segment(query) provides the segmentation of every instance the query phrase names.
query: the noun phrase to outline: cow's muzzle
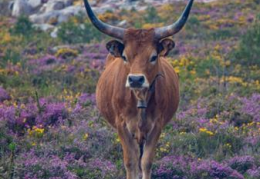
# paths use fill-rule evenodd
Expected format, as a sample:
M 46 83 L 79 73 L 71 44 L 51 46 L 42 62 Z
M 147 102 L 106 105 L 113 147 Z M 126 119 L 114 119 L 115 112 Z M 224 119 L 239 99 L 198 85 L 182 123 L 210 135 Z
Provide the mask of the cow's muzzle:
M 135 89 L 148 88 L 149 86 L 149 84 L 145 76 L 146 75 L 138 74 L 139 75 L 133 74 L 129 74 L 127 80 L 126 87 L 134 88 Z

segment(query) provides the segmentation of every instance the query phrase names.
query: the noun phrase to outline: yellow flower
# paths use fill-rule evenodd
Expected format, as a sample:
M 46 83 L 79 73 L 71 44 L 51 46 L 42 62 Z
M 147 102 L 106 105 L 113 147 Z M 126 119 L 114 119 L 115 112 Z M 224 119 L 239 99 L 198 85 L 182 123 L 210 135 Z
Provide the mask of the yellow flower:
M 37 128 L 36 127 L 35 132 L 39 134 L 43 134 L 44 133 L 44 129 L 42 128 L 43 129 L 39 128 Z
M 239 84 L 246 85 L 246 84 L 243 80 L 243 79 L 239 77 L 230 76 L 226 77 L 225 76 L 225 80 L 223 76 L 220 81 L 221 82 L 222 82 L 223 84 L 224 80 L 232 84 L 238 83 Z
M 214 133 L 210 131 L 207 131 L 205 132 L 211 136 L 215 135 L 214 134 Z
M 180 68 L 178 66 L 174 68 L 174 70 L 176 73 L 180 73 Z
M 197 74 L 196 73 L 196 71 L 194 69 L 189 72 L 193 75 Z
M 153 28 L 162 27 L 163 25 L 163 23 L 147 23 L 143 25 L 142 28 L 147 29 Z
M 18 106 L 16 102 L 14 102 L 13 105 L 16 109 Z
M 20 107 L 21 109 L 25 109 L 25 105 L 23 104 L 21 104 Z
M 105 13 L 98 15 L 98 18 L 102 21 L 116 20 L 120 20 L 119 15 L 118 17 L 115 13 L 109 12 L 105 12 Z
M 62 48 L 60 49 L 56 52 L 55 56 L 60 57 L 70 56 L 75 57 L 78 55 L 78 51 L 73 49 L 66 48 Z
M 27 130 L 27 131 L 29 135 L 29 136 L 42 137 L 42 136 L 44 133 L 45 129 L 43 128 L 39 128 L 35 126 L 34 126 L 32 130 L 30 129 Z
M 201 128 L 198 130 L 202 133 L 205 133 L 211 136 L 215 135 L 214 134 L 213 132 L 208 130 L 205 128 Z
M 243 82 L 242 78 L 230 76 L 228 79 L 229 82 L 232 83 L 243 83 Z
M 205 72 L 207 75 L 210 75 L 210 70 L 208 69 L 206 69 Z
M 161 139 L 163 139 L 165 137 L 165 133 L 161 133 L 160 138 Z
M 214 50 L 218 51 L 221 50 L 221 47 L 218 43 L 214 48 Z
M 227 60 L 225 63 L 226 66 L 230 66 L 231 63 L 230 60 Z
M 5 32 L 2 38 L 2 43 L 8 43 L 12 40 L 11 39 L 10 33 L 7 32 L 6 34 Z
M 167 149 L 168 148 L 170 147 L 170 143 L 168 141 L 166 144 Z
M 85 135 L 84 133 L 83 139 L 86 140 L 88 139 L 89 135 L 87 132 Z
M 226 143 L 224 146 L 228 148 L 231 148 L 232 147 L 230 143 Z
M 168 150 L 162 147 L 161 147 L 159 148 L 161 152 L 166 152 Z
M 116 143 L 119 143 L 120 141 L 119 137 L 117 136 L 115 140 Z
M 199 130 L 200 132 L 204 132 L 208 130 L 205 128 L 200 128 Z

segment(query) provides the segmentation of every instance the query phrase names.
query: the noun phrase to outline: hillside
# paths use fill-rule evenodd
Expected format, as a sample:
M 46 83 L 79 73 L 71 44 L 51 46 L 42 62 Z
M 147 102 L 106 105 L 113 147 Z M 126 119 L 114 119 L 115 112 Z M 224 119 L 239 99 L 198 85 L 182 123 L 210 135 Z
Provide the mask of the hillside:
M 97 31 L 90 23 L 86 15 L 81 14 L 70 17 L 68 21 L 57 23 L 56 19 L 52 19 L 47 23 L 55 27 L 45 31 L 35 28 L 35 24 L 30 21 L 28 17 L 22 16 L 16 18 L 5 15 L 0 15 L 0 178 L 24 178 L 28 179 L 49 178 L 120 179 L 126 177 L 122 159 L 122 151 L 118 136 L 99 114 L 95 104 L 95 89 L 97 81 L 103 69 L 107 51 L 105 47 L 106 43 L 110 38 Z M 161 135 L 157 150 L 152 176 L 157 179 L 227 179 L 255 179 L 260 177 L 260 48 L 260 0 L 236 0 L 228 1 L 220 0 L 206 3 L 196 2 L 191 12 L 190 17 L 184 29 L 172 38 L 176 44 L 175 48 L 169 55 L 168 59 L 179 76 L 181 101 L 177 114 L 167 126 Z M 186 5 L 180 1 L 148 7 L 144 9 L 122 9 L 114 12 L 108 11 L 99 14 L 99 18 L 108 23 L 125 27 L 145 28 L 158 27 L 170 24 L 176 20 Z M 52 35 L 55 28 L 55 39 Z

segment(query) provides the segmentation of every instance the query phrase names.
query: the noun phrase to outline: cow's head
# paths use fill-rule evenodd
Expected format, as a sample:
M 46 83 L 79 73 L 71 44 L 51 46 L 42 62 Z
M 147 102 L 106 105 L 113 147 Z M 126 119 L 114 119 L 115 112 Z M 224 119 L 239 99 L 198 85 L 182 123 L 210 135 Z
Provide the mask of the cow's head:
M 158 70 L 160 63 L 158 57 L 162 56 L 166 56 L 171 49 L 175 46 L 174 42 L 170 39 L 166 38 L 175 34 L 180 31 L 186 22 L 191 8 L 194 0 L 190 0 L 188 4 L 183 12 L 181 16 L 174 24 L 164 27 L 152 29 L 125 29 L 118 27 L 113 26 L 106 24 L 98 19 L 94 14 L 87 0 L 84 0 L 86 9 L 89 17 L 94 26 L 99 30 L 104 33 L 108 35 L 117 39 L 119 39 L 108 42 L 106 46 L 109 52 L 116 57 L 120 57 L 124 63 L 126 68 L 129 73 L 126 82 L 126 86 L 136 90 L 141 90 L 148 89 L 151 84 L 159 72 Z

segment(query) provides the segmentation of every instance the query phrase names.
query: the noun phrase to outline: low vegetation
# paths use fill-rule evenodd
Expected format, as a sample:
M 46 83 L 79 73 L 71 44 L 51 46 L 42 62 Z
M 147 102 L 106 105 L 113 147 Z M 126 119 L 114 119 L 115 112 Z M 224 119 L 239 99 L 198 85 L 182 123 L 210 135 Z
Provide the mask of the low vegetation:
M 48 178 L 121 179 L 125 176 L 122 158 L 122 151 L 117 135 L 99 114 L 95 104 L 95 86 L 104 65 L 104 60 L 107 54 L 105 43 L 108 38 L 102 35 L 91 26 L 88 20 L 81 17 L 73 17 L 70 21 L 60 25 L 57 39 L 50 38 L 49 32 L 44 32 L 34 29 L 30 21 L 25 17 L 14 19 L 1 15 L 0 23 L 0 178 Z M 168 59 L 179 76 L 181 88 L 181 101 L 178 112 L 162 133 L 157 149 L 156 158 L 153 167 L 153 178 L 162 179 L 253 179 L 260 178 L 260 73 L 260 27 L 259 0 L 238 0 L 228 1 L 221 0 L 211 3 L 196 3 L 185 29 L 175 37 L 176 47 L 170 54 Z M 178 16 L 185 4 L 177 1 L 172 5 L 163 5 L 157 8 L 151 7 L 142 12 L 130 11 L 123 10 L 115 14 L 108 12 L 100 15 L 100 19 L 113 24 L 125 19 L 132 26 L 139 28 L 159 27 L 172 22 Z

